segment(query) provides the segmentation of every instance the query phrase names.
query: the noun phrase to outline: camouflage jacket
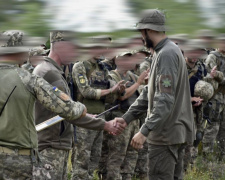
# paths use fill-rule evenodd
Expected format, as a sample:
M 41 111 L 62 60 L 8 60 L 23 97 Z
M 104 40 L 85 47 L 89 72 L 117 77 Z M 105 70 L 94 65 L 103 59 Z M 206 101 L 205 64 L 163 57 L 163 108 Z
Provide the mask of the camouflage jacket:
M 225 77 L 224 79 L 225 73 L 225 55 L 221 53 L 218 51 L 212 51 L 207 57 L 206 61 L 205 62 L 205 63 L 208 73 L 210 73 L 213 67 L 216 66 L 217 66 L 217 75 L 216 80 L 217 78 L 221 85 L 225 84 Z M 222 72 L 222 76 L 221 74 Z
M 108 70 L 103 67 L 102 67 L 98 64 L 96 60 L 88 60 L 86 61 L 81 61 L 74 64 L 72 73 L 73 81 L 77 88 L 77 92 L 78 96 L 77 100 L 85 104 L 86 108 L 87 106 L 88 113 L 95 114 L 102 113 L 105 109 L 105 103 L 108 102 L 108 103 L 113 102 L 117 99 L 118 95 L 116 94 L 110 94 L 104 97 L 101 97 L 101 90 L 104 89 L 108 89 L 114 85 L 116 84 L 108 75 Z M 95 104 L 95 106 L 92 105 Z
M 35 129 L 34 116 L 33 117 L 35 99 L 38 99 L 41 104 L 47 109 L 65 118 L 69 121 L 79 125 L 84 125 L 84 122 L 79 123 L 78 119 L 84 111 L 85 106 L 80 103 L 71 101 L 69 97 L 66 94 L 50 85 L 43 79 L 35 75 L 30 74 L 29 72 L 15 65 L 7 63 L 0 63 L 0 77 L 1 75 L 0 83 L 5 85 L 0 87 L 1 94 L 0 97 L 0 108 L 2 109 L 6 101 L 6 100 L 13 88 L 15 89 L 6 105 L 1 115 L 0 138 L 0 146 L 6 146 L 12 148 L 37 148 L 37 134 Z
M 207 71 L 204 64 L 200 62 L 197 62 L 193 68 L 191 68 L 186 62 L 188 72 L 188 76 L 190 85 L 190 88 L 191 96 L 194 97 L 194 89 L 195 85 L 199 80 L 203 80 L 203 78 L 207 75 Z
M 188 76 L 187 70 L 184 58 L 180 50 L 176 45 L 166 38 L 159 42 L 154 49 L 153 59 L 149 79 L 148 86 L 145 86 L 142 92 L 136 101 L 130 107 L 123 117 L 127 123 L 128 123 L 140 116 L 147 111 L 148 114 L 140 130 L 143 135 L 147 137 L 150 144 L 161 145 L 170 145 L 186 143 L 193 143 L 194 137 L 194 120 L 191 103 Z
M 50 147 L 60 149 L 70 149 L 72 146 L 73 131 L 73 127 L 71 123 L 67 121 L 63 121 L 61 122 L 41 131 L 38 134 L 39 151 L 40 150 Z M 33 73 L 42 77 L 49 83 L 64 92 L 69 96 L 70 92 L 69 88 L 66 81 L 63 76 L 63 72 L 56 62 L 51 59 L 47 57 L 46 56 L 44 61 L 45 62 L 43 62 L 37 66 L 33 72 Z M 50 111 L 44 107 L 41 103 L 37 101 L 35 105 L 35 122 L 38 124 L 42 122 L 55 116 L 56 115 L 54 112 Z M 78 113 L 80 113 L 80 109 L 77 109 Z
M 148 56 L 150 57 L 146 57 L 144 63 L 143 61 L 140 65 L 140 74 L 144 71 L 150 68 L 152 63 L 152 56 Z
M 208 73 L 210 73 L 213 67 L 216 66 L 217 66 L 217 71 L 215 80 L 219 83 L 219 88 L 217 84 L 217 86 L 218 90 L 215 93 L 215 98 L 220 101 L 223 101 L 223 94 L 225 94 L 225 77 L 224 79 L 225 73 L 225 55 L 221 53 L 218 51 L 213 51 L 207 56 L 207 60 L 206 58 L 205 63 Z
M 114 81 L 118 83 L 119 81 L 124 80 L 126 84 L 127 82 L 126 88 L 132 87 L 131 86 L 135 83 L 136 83 L 138 78 L 135 74 L 130 71 L 127 71 L 126 75 L 124 76 L 121 74 L 116 70 L 112 70 L 109 75 Z M 116 104 L 120 104 L 120 109 L 123 110 L 128 110 L 128 109 L 132 103 L 136 100 L 139 95 L 139 93 L 138 88 L 129 98 L 122 101 L 118 100 L 113 103 Z

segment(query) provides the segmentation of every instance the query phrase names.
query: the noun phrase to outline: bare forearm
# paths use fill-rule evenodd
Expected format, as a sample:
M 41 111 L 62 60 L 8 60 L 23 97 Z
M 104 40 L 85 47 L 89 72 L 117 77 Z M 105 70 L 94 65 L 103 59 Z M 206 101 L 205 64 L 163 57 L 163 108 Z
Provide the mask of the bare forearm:
M 124 100 L 127 99 L 133 95 L 140 85 L 139 83 L 136 83 L 134 84 L 130 87 L 126 89 L 126 92 L 124 96 L 120 97 L 120 100 Z
M 111 90 L 109 89 L 105 89 L 101 90 L 101 97 L 104 96 L 105 96 L 111 93 Z

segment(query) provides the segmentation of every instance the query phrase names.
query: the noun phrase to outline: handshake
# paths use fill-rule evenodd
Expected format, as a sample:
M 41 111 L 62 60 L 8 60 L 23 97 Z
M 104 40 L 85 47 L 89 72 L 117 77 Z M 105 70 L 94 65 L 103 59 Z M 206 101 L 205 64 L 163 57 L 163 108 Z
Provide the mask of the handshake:
M 114 120 L 108 121 L 105 122 L 104 130 L 109 132 L 110 134 L 114 135 L 118 135 L 122 133 L 126 127 L 127 125 L 126 121 L 122 118 L 115 118 Z
M 104 130 L 109 132 L 109 133 L 113 135 L 117 135 L 121 134 L 126 127 L 127 125 L 126 121 L 122 118 L 120 117 L 118 117 L 113 120 L 106 122 L 105 125 Z M 135 149 L 142 149 L 143 147 L 144 142 L 145 142 L 147 137 L 145 137 L 139 130 L 139 132 L 135 134 L 131 141 L 131 146 Z

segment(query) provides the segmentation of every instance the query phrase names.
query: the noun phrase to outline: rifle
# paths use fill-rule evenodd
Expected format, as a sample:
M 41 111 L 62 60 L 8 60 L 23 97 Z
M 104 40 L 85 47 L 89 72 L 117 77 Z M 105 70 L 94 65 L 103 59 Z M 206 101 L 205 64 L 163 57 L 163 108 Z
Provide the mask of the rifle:
M 37 132 L 41 131 L 51 126 L 64 120 L 65 120 L 65 118 L 61 117 L 58 115 L 41 123 L 35 126 Z M 115 105 L 117 106 L 114 106 L 111 108 L 101 113 L 94 117 L 97 118 L 107 113 L 108 112 L 109 112 L 119 107 L 119 105 Z

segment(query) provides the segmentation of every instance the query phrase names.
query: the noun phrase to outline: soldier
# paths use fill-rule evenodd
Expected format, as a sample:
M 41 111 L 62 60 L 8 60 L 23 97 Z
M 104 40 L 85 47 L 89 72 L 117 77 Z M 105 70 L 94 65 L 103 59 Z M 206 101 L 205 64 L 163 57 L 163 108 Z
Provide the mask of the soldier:
M 209 119 L 211 120 L 211 124 L 208 123 L 204 132 L 203 143 L 203 152 L 206 157 L 208 154 L 213 152 L 214 143 L 216 139 L 216 138 L 218 134 L 218 145 L 220 152 L 220 159 L 224 161 L 225 147 L 225 138 L 224 127 L 225 127 L 223 119 L 224 119 L 224 95 L 220 92 L 216 92 L 212 99 L 208 100 L 211 104 L 211 110 L 209 113 Z M 212 67 L 216 66 L 218 71 L 221 71 L 225 76 L 225 48 L 224 44 L 225 40 L 224 35 L 220 35 L 218 39 L 218 50 L 210 52 L 205 62 L 208 73 L 209 72 L 214 68 Z M 220 84 L 224 85 L 224 79 Z
M 139 117 L 147 111 L 147 116 L 140 130 L 132 139 L 131 144 L 134 148 L 139 149 L 143 147 L 143 144 L 148 137 L 149 165 L 149 179 L 166 179 L 170 180 L 177 179 L 182 179 L 182 167 L 184 144 L 193 142 L 194 138 L 194 125 L 193 116 L 190 98 L 189 84 L 187 75 L 187 71 L 184 58 L 179 48 L 174 43 L 169 40 L 165 34 L 166 29 L 165 24 L 165 15 L 158 10 L 152 9 L 150 10 L 145 10 L 142 18 L 137 25 L 137 29 L 141 31 L 146 47 L 154 49 L 153 60 L 147 87 L 146 85 L 141 94 L 135 102 L 130 107 L 128 111 L 124 114 L 122 118 L 115 118 L 125 121 L 124 124 L 128 124 L 133 120 Z
M 0 99 L 0 115 L 1 119 L 0 134 L 0 179 L 52 179 L 48 171 L 49 166 L 44 167 L 39 163 L 37 134 L 36 132 L 33 113 L 35 100 L 38 99 L 41 104 L 51 111 L 65 118 L 70 122 L 77 125 L 94 129 L 104 129 L 111 132 L 113 131 L 118 133 L 122 129 L 113 126 L 112 122 L 106 122 L 101 119 L 95 119 L 89 116 L 85 116 L 86 112 L 85 106 L 78 102 L 73 102 L 66 94 L 54 87 L 48 84 L 45 80 L 38 76 L 31 74 L 18 66 L 18 64 L 23 64 L 24 60 L 24 53 L 28 51 L 28 47 L 1 47 L 7 44 L 14 44 L 11 37 L 0 34 L 0 41 L 1 45 L 0 50 L 0 83 L 5 85 L 0 87 L 1 94 Z M 77 119 L 83 117 L 81 120 Z
M 211 51 L 215 51 L 214 46 L 213 48 L 215 38 L 216 36 L 215 37 L 215 32 L 211 31 L 213 30 L 207 29 L 201 29 L 197 31 L 196 34 L 197 38 L 203 40 L 204 42 L 204 48 L 205 52 L 203 56 L 200 58 L 205 60 Z
M 203 98 L 203 96 L 196 96 L 196 93 L 199 94 L 198 92 L 195 92 L 196 88 L 196 84 L 201 80 L 203 80 L 207 82 L 213 82 L 213 78 L 223 80 L 218 76 L 221 72 L 216 71 L 216 67 L 213 68 L 211 72 L 207 76 L 207 71 L 204 64 L 198 59 L 205 53 L 204 48 L 204 43 L 202 40 L 198 39 L 191 39 L 193 40 L 189 40 L 186 46 L 184 53 L 188 72 L 188 76 L 190 85 L 191 99 L 193 106 L 193 112 L 195 121 L 195 125 L 196 139 L 192 144 L 186 146 L 185 150 L 184 163 L 184 170 L 186 171 L 188 167 L 189 163 L 194 164 L 194 160 L 196 159 L 198 151 L 198 146 L 203 137 L 203 133 L 205 124 L 205 122 L 203 118 L 203 108 L 206 104 L 209 98 Z M 215 89 L 218 87 L 213 88 L 211 84 L 205 83 L 207 87 L 207 85 L 212 88 L 208 88 L 207 91 L 209 91 L 209 96 L 211 93 L 211 98 Z M 202 87 L 201 92 L 203 89 Z
M 134 173 L 135 166 L 137 161 L 138 154 L 130 145 L 130 141 L 134 134 L 138 132 L 139 128 L 139 121 L 133 121 L 128 127 L 121 135 L 116 138 L 112 137 L 113 136 L 108 137 L 108 144 L 109 148 L 108 157 L 106 165 L 107 171 L 107 180 L 113 180 L 122 179 L 131 180 Z M 117 110 L 111 112 L 111 119 L 122 116 L 128 109 L 133 102 L 135 101 L 139 94 L 140 90 L 140 85 L 142 85 L 146 76 L 149 75 L 147 71 L 144 72 L 138 77 L 130 71 L 135 68 L 136 62 L 135 63 L 136 58 L 132 52 L 124 52 L 118 56 L 115 60 L 118 69 L 110 71 L 110 77 L 117 82 L 124 80 L 126 85 L 125 94 L 113 103 L 116 104 L 120 104 L 120 108 Z
M 147 159 L 148 153 L 148 145 L 146 141 L 143 145 L 143 148 L 138 151 L 138 157 L 135 169 L 135 177 L 140 179 L 141 180 L 147 180 L 148 178 L 147 174 L 148 172 L 148 157 Z M 139 66 L 137 70 L 133 72 L 137 75 L 139 75 L 143 72 L 149 69 L 150 69 L 152 61 L 152 55 L 149 50 L 148 50 L 145 48 L 138 50 L 134 57 L 143 58 L 143 54 L 145 56 L 144 60 Z M 140 122 L 139 127 L 140 127 L 144 124 L 147 113 L 145 113 L 139 118 Z M 145 80 L 146 84 L 147 84 L 148 76 Z
M 88 49 L 91 57 L 89 60 L 81 61 L 74 64 L 72 76 L 75 83 L 77 87 L 77 100 L 83 103 L 87 108 L 88 113 L 95 114 L 99 114 L 105 110 L 105 103 L 110 99 L 114 100 L 114 95 L 116 99 L 122 81 L 115 84 L 115 82 L 110 80 L 108 76 L 108 72 L 101 62 L 102 58 L 102 54 L 104 55 L 107 51 L 107 45 L 103 44 L 96 43 L 94 44 L 89 44 L 84 46 L 84 48 Z M 83 180 L 93 179 L 93 174 L 94 170 L 98 168 L 98 164 L 100 159 L 102 143 L 103 133 L 102 131 L 97 131 L 87 130 L 83 128 L 76 128 L 77 136 L 78 141 L 74 159 L 75 163 L 73 169 L 73 179 L 85 179 Z
M 139 76 L 141 73 L 149 69 L 150 69 L 151 64 L 152 60 L 152 57 L 150 51 L 149 52 L 146 48 L 142 48 L 142 49 L 132 51 L 134 52 L 133 55 L 134 56 L 136 57 L 136 66 L 134 70 L 132 70 L 133 73 Z
M 173 34 L 175 35 L 171 35 L 170 34 L 169 39 L 179 46 L 181 49 L 184 49 L 188 40 L 189 39 L 188 34 Z
M 29 56 L 27 61 L 25 65 L 24 63 L 21 67 L 27 70 L 31 73 L 33 72 L 34 68 L 44 60 L 43 56 L 47 56 L 47 55 L 49 51 L 50 50 L 45 50 L 44 47 L 39 46 L 37 47 L 31 48 L 29 51 Z

